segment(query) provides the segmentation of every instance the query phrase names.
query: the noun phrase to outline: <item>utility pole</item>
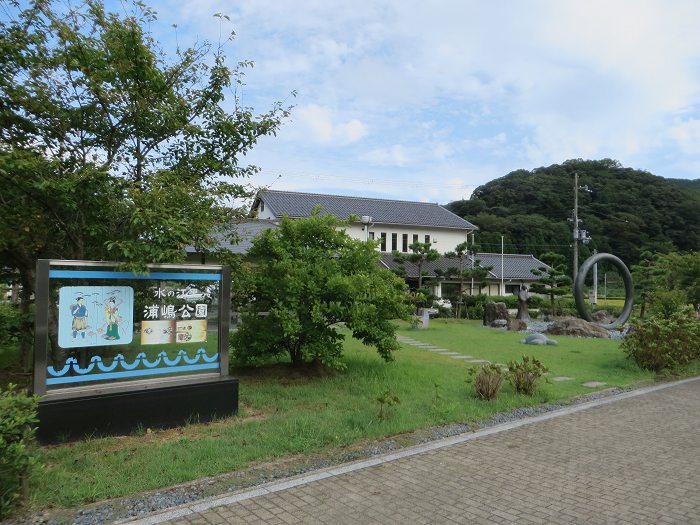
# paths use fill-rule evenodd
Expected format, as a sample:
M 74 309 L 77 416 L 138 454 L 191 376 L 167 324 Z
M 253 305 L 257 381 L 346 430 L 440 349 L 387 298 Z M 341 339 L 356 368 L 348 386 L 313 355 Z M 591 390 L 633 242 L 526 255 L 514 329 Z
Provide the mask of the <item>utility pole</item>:
M 574 178 L 574 199 L 573 222 L 573 282 L 576 282 L 579 265 L 578 264 L 578 243 L 579 235 L 578 202 L 578 173 L 575 171 Z
M 579 187 L 578 180 L 578 173 L 574 172 L 574 198 L 573 221 L 573 280 L 575 283 L 577 276 L 579 267 L 578 260 L 578 241 L 581 240 L 584 244 L 588 244 L 591 239 L 588 235 L 588 231 L 579 229 L 579 225 L 581 221 L 578 217 L 578 195 L 579 189 L 583 190 L 587 192 L 591 192 L 587 185 Z

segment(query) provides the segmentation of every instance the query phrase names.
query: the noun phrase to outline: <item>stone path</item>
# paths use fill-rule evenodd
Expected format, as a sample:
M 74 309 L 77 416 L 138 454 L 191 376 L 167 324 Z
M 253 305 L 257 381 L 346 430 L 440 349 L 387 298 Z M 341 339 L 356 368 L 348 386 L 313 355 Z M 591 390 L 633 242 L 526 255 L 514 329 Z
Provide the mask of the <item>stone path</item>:
M 174 525 L 259 523 L 264 525 L 320 523 L 344 524 L 359 523 L 542 523 L 563 524 L 700 523 L 700 377 L 689 380 L 642 389 L 453 438 L 358 463 L 321 471 L 311 475 L 266 485 L 258 489 L 184 507 L 135 521 L 140 525 L 163 523 Z
M 397 336 L 397 340 L 402 343 L 413 347 L 426 349 L 429 351 L 471 364 L 488 364 L 490 361 L 483 359 L 476 359 L 471 356 L 465 355 L 445 349 L 437 347 L 429 343 L 421 342 L 406 336 Z M 606 385 L 606 382 L 594 381 L 587 381 L 581 385 L 588 388 L 597 388 Z M 551 379 L 556 382 L 570 381 L 575 378 L 564 376 L 559 376 Z M 497 363 L 495 364 L 504 370 L 509 368 L 504 364 Z M 550 375 L 548 373 L 544 375 Z

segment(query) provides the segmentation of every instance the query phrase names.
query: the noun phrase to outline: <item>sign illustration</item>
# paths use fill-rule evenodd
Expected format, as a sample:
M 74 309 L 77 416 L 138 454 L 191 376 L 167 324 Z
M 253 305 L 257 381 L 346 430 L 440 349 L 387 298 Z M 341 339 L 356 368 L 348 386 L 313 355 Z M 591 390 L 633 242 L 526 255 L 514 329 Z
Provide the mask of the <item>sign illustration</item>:
M 130 344 L 133 338 L 133 288 L 126 286 L 68 286 L 59 288 L 58 319 L 58 344 L 63 348 L 73 348 Z

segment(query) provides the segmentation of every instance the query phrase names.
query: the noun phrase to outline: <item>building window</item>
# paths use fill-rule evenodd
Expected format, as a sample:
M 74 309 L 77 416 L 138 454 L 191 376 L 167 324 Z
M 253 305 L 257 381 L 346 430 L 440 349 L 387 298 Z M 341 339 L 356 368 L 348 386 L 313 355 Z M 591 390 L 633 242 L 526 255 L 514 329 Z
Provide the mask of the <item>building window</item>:
M 430 243 L 430 235 L 425 235 L 425 241 L 423 241 L 427 244 Z
M 398 249 L 398 234 L 396 233 L 392 233 L 392 251 L 397 251 Z
M 264 207 L 264 202 L 262 201 L 261 200 L 259 210 L 260 212 L 264 212 L 265 206 Z
M 386 234 L 385 232 L 381 232 L 380 235 L 381 242 L 380 247 L 380 249 L 382 252 L 386 252 Z
M 412 239 L 412 243 L 418 243 L 419 235 L 417 234 L 413 234 Z
M 375 235 L 374 232 L 369 232 L 369 239 L 373 241 L 375 239 Z
M 403 234 L 402 237 L 402 250 L 404 253 L 408 252 L 408 234 Z

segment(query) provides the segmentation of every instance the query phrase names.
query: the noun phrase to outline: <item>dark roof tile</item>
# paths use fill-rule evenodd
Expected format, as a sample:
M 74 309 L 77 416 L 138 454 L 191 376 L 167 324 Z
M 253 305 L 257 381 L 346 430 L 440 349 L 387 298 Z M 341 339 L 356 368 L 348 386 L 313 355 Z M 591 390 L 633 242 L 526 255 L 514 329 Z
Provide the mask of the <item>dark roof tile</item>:
M 341 220 L 346 220 L 351 216 L 371 216 L 374 224 L 410 225 L 475 230 L 476 226 L 451 212 L 438 204 L 406 201 L 293 192 L 269 190 L 263 190 L 259 195 L 275 216 L 279 217 L 286 215 L 292 218 L 300 218 L 310 216 L 315 206 L 321 206 L 321 213 L 333 215 Z

